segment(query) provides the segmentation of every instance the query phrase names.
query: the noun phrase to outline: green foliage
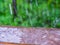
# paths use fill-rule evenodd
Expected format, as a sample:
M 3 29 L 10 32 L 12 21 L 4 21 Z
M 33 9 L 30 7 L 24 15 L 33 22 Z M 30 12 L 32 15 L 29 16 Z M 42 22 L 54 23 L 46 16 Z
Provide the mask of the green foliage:
M 32 0 L 32 2 L 30 0 L 17 0 L 17 17 L 15 18 L 15 21 L 13 21 L 13 14 L 11 14 L 11 12 L 10 12 L 10 7 L 9 7 L 9 4 L 11 4 L 11 6 L 12 6 L 12 0 L 0 0 L 0 3 L 1 5 L 0 5 L 0 25 L 11 25 L 11 26 L 25 26 L 25 27 L 57 27 L 57 28 L 60 28 L 60 0 Z M 11 8 L 12 8 L 12 7 Z

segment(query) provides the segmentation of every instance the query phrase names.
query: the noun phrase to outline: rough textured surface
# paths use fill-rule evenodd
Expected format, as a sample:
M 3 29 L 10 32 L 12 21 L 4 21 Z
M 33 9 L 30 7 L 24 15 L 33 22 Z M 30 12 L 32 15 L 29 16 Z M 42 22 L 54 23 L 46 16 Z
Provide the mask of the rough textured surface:
M 10 42 L 15 43 L 28 44 L 33 44 L 46 45 L 60 45 L 60 29 L 53 28 L 49 29 L 48 27 L 48 29 L 44 28 L 23 28 L 19 27 L 21 28 L 17 27 L 19 28 L 13 27 L 14 28 L 10 27 L 0 27 L 0 42 Z

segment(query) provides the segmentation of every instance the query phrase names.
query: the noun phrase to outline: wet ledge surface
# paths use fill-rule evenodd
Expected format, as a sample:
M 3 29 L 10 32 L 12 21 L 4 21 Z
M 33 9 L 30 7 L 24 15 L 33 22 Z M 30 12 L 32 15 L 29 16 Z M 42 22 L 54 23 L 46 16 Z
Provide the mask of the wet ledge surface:
M 17 27 L 19 28 L 15 27 L 0 27 L 0 42 L 9 42 L 14 43 L 27 44 L 33 44 L 46 45 L 60 45 L 60 29 L 52 28 L 48 29 L 50 28 L 25 28 L 19 27 L 21 28 Z

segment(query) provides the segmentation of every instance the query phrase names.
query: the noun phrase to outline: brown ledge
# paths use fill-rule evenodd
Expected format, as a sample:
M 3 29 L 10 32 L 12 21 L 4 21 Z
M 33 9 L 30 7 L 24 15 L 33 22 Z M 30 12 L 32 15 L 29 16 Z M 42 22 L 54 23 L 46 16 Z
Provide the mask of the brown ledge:
M 31 28 L 19 27 L 9 27 L 11 26 L 6 27 L 8 26 L 4 27 L 6 26 L 2 27 L 4 26 L 0 27 L 0 44 L 11 45 L 28 45 L 32 44 L 33 45 L 33 44 L 46 45 L 60 45 L 60 29 L 54 28 L 42 28 L 36 27 L 38 28 L 31 27 L 33 28 L 29 27 Z

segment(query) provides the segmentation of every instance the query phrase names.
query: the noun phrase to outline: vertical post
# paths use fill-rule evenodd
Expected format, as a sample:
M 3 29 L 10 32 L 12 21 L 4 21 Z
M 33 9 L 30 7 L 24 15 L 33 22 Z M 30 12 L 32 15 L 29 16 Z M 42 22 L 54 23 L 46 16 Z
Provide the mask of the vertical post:
M 12 0 L 12 4 L 13 14 L 13 21 L 17 16 L 17 5 L 16 0 Z

